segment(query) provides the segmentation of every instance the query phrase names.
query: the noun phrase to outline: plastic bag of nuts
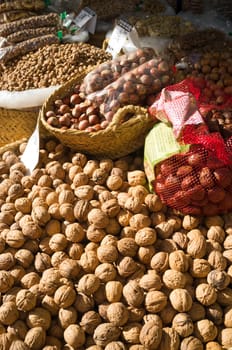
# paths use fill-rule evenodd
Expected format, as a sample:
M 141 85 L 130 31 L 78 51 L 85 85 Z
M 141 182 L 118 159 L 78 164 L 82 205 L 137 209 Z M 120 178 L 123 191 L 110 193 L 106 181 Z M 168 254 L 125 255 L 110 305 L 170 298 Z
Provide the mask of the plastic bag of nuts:
M 160 92 L 162 88 L 172 83 L 173 74 L 171 62 L 167 59 L 160 57 L 155 57 L 120 76 L 117 80 L 107 86 L 102 90 L 89 94 L 86 99 L 89 101 L 94 102 L 94 105 L 99 106 L 100 112 L 109 123 L 112 120 L 113 116 L 118 109 L 126 105 L 142 105 L 146 104 L 146 100 L 149 95 L 156 94 Z
M 119 56 L 107 62 L 102 63 L 86 75 L 80 87 L 80 90 L 85 96 L 99 90 L 101 90 L 111 83 L 119 78 L 123 74 L 151 59 L 155 54 L 154 50 L 151 48 L 144 48 L 142 49 L 138 49 L 134 51 Z

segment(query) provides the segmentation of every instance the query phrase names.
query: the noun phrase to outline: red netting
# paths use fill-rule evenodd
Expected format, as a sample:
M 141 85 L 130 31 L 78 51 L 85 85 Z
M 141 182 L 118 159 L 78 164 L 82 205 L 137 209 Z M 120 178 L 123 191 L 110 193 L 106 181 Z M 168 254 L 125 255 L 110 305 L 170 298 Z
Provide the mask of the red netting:
M 202 145 L 199 144 L 191 146 L 190 151 L 184 154 L 175 155 L 161 162 L 156 168 L 156 178 L 154 184 L 154 190 L 160 196 L 161 200 L 169 206 L 178 210 L 185 214 L 200 215 L 215 215 L 228 212 L 232 210 L 232 162 L 230 161 L 225 163 L 222 159 L 219 159 L 213 150 L 207 149 Z M 230 138 L 225 145 L 225 151 L 232 160 L 232 138 Z
M 154 189 L 164 203 L 171 207 L 181 211 L 185 214 L 200 215 L 215 215 L 228 212 L 232 210 L 232 136 L 226 142 L 219 132 L 210 133 L 208 128 L 202 116 L 202 111 L 206 112 L 213 109 L 222 109 L 232 105 L 232 95 L 224 96 L 224 104 L 219 106 L 214 103 L 209 103 L 208 99 L 204 96 L 202 92 L 207 83 L 202 80 L 186 79 L 181 82 L 163 89 L 158 99 L 151 107 L 149 111 L 152 115 L 159 113 L 162 118 L 168 120 L 172 125 L 174 134 L 179 142 L 190 145 L 190 151 L 184 154 L 178 154 L 167 159 L 158 164 L 155 170 L 156 174 L 156 178 L 154 184 Z

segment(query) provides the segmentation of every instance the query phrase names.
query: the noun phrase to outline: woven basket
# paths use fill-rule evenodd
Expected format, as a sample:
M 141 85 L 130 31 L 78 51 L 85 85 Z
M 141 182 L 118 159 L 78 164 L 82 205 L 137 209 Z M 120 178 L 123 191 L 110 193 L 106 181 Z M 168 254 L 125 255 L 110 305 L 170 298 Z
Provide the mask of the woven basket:
M 54 110 L 54 100 L 61 99 L 66 96 L 70 96 L 73 90 L 74 86 L 81 83 L 83 79 L 84 75 L 80 75 L 64 84 L 49 97 L 42 107 L 40 113 L 40 120 L 45 129 L 51 134 L 61 141 L 60 142 L 74 150 L 84 152 L 99 157 L 109 157 L 113 159 L 127 155 L 135 151 L 143 146 L 147 133 L 153 127 L 154 122 L 149 115 L 146 108 L 138 106 L 129 105 L 119 109 L 115 114 L 111 123 L 106 129 L 94 132 L 90 132 L 75 130 L 73 129 L 63 130 L 50 126 L 46 121 L 45 115 L 48 110 Z M 130 117 L 127 121 L 128 113 Z
M 1 147 L 19 140 L 23 138 L 27 138 L 30 137 L 36 125 L 39 112 L 38 108 L 31 110 L 16 110 L 10 109 L 0 108 L 0 121 L 1 125 L 0 134 L 0 147 Z

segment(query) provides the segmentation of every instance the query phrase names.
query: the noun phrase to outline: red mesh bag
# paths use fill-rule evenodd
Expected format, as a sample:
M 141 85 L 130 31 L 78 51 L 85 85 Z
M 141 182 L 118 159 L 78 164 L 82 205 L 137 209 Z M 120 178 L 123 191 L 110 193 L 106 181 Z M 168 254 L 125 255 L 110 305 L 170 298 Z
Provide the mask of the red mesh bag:
M 159 118 L 160 116 L 157 110 L 161 111 L 161 117 L 172 124 L 174 134 L 178 142 L 190 145 L 189 152 L 174 155 L 160 162 L 155 168 L 156 177 L 153 183 L 154 190 L 165 204 L 180 211 L 185 214 L 200 215 L 204 215 L 208 216 L 226 213 L 232 210 L 232 136 L 225 141 L 218 132 L 210 133 L 202 115 L 199 111 L 203 108 L 208 111 L 216 106 L 203 103 L 204 98 L 201 94 L 199 89 L 189 79 L 180 83 L 167 88 L 170 91 L 178 92 L 178 88 L 187 95 L 181 94 L 175 96 L 174 103 L 168 103 L 172 100 L 166 100 L 167 103 L 162 111 L 162 103 L 157 103 L 151 106 L 150 111 L 154 115 Z M 186 107 L 187 100 L 186 96 L 193 97 L 193 101 Z

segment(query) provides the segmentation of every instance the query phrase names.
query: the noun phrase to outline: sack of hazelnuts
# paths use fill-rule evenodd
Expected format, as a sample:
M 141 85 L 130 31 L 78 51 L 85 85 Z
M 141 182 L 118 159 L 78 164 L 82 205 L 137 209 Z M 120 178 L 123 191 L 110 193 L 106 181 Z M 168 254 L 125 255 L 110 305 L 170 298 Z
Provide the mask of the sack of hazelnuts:
M 226 213 L 232 210 L 232 133 L 225 138 L 219 131 L 211 131 L 206 121 L 205 117 L 200 111 L 199 105 L 195 95 L 187 89 L 184 92 L 170 89 L 172 95 L 167 91 L 162 91 L 159 97 L 150 109 L 150 113 L 163 120 L 155 125 L 146 137 L 144 153 L 144 164 L 146 173 L 152 190 L 158 194 L 163 202 L 168 206 L 177 210 L 184 214 L 199 215 L 204 215 L 208 216 Z M 209 114 L 209 104 L 206 109 Z M 216 106 L 212 106 L 211 114 L 214 107 Z

